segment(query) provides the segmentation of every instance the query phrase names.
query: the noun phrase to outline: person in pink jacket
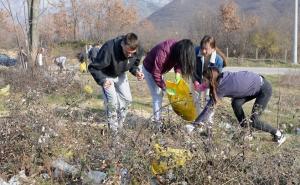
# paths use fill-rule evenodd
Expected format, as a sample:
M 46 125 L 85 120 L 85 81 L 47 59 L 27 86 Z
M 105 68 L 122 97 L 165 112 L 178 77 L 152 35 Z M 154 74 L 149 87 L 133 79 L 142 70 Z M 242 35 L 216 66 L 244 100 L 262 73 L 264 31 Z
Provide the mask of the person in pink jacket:
M 195 54 L 194 45 L 191 40 L 185 39 L 178 41 L 173 39 L 169 39 L 162 42 L 155 46 L 147 55 L 144 60 L 142 70 L 144 74 L 150 91 L 152 96 L 154 122 L 161 124 L 161 118 L 160 116 L 163 97 L 166 91 L 166 85 L 163 79 L 163 74 L 168 73 L 173 67 L 175 72 L 175 79 L 178 84 L 182 76 L 188 79 L 193 76 L 191 75 L 195 70 L 196 57 Z

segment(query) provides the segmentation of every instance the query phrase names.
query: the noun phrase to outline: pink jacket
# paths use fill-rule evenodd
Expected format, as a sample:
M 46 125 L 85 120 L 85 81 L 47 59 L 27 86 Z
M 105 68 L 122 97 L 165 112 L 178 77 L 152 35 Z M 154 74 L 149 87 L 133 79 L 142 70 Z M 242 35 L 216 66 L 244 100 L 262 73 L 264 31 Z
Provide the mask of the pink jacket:
M 171 56 L 171 51 L 172 47 L 176 44 L 177 41 L 173 39 L 169 39 L 162 42 L 157 45 L 149 52 L 144 60 L 143 64 L 146 70 L 153 75 L 153 77 L 156 83 L 160 88 L 165 89 L 166 87 L 164 80 L 162 79 L 162 75 L 168 72 L 174 67 L 175 72 L 180 73 L 181 73 L 181 67 L 176 60 L 172 60 L 170 56 Z

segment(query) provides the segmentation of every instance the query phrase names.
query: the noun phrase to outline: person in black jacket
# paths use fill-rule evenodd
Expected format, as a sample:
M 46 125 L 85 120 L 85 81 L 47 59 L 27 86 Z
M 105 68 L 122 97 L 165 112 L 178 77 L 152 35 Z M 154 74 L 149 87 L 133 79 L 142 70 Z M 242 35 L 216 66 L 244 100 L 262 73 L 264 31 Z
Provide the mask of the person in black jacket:
M 109 127 L 114 131 L 118 131 L 118 129 L 122 128 L 127 112 L 128 108 L 132 102 L 132 98 L 129 85 L 127 76 L 125 71 L 130 71 L 138 80 L 142 80 L 144 78 L 144 74 L 140 71 L 139 67 L 140 61 L 143 55 L 143 50 L 139 44 L 138 38 L 136 34 L 132 33 L 125 34 L 127 35 L 117 37 L 104 43 L 93 62 L 89 64 L 88 68 L 94 79 L 102 88 L 106 107 L 107 119 Z
M 88 58 L 89 58 L 91 62 L 93 62 L 97 56 L 98 53 L 100 49 L 100 44 L 99 43 L 95 43 L 91 49 L 89 50 L 88 54 Z

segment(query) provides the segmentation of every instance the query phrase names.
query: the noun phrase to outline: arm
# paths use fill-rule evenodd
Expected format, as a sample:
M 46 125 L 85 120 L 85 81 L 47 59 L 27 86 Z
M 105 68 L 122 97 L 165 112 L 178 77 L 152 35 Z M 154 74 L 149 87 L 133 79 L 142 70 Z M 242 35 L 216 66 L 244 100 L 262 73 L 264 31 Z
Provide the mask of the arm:
M 139 66 L 142 56 L 143 58 L 144 53 L 144 49 L 143 51 L 142 47 L 139 47 L 136 60 L 135 61 L 133 65 L 129 70 L 129 72 L 135 76 L 136 76 L 136 74 L 139 70 L 140 72 L 139 67 Z
M 163 89 L 167 88 L 166 87 L 166 85 L 162 77 L 162 71 L 163 67 L 162 64 L 166 59 L 167 55 L 165 51 L 161 49 L 156 53 L 156 57 L 155 57 L 153 70 L 151 72 L 153 76 L 154 80 L 159 87 Z
M 177 63 L 174 67 L 175 74 L 176 73 L 182 74 L 181 73 L 181 66 Z
M 111 62 L 111 58 L 108 50 L 108 46 L 106 44 L 98 53 L 96 58 L 95 58 L 94 62 L 90 63 L 88 67 L 88 68 L 94 79 L 97 83 L 98 84 L 102 86 L 106 79 L 106 75 L 102 72 L 102 69 L 106 68 Z
M 193 124 L 196 125 L 202 124 L 200 123 L 203 122 L 207 121 L 209 116 L 212 112 L 214 109 L 214 103 L 212 99 L 210 99 L 208 103 L 206 105 L 204 109 L 196 119 Z

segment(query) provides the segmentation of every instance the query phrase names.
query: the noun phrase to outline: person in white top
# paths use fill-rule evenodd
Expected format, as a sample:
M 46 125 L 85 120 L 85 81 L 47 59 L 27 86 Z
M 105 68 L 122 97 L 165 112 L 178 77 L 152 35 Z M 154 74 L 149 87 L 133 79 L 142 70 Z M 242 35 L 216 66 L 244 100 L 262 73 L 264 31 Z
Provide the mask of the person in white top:
M 37 66 L 39 66 L 39 67 L 43 66 L 43 58 L 44 48 L 41 47 L 38 52 L 37 57 Z
M 65 64 L 67 60 L 67 57 L 63 56 L 59 56 L 58 58 L 57 56 L 54 60 L 54 63 L 59 67 L 60 71 L 61 72 L 66 69 Z

